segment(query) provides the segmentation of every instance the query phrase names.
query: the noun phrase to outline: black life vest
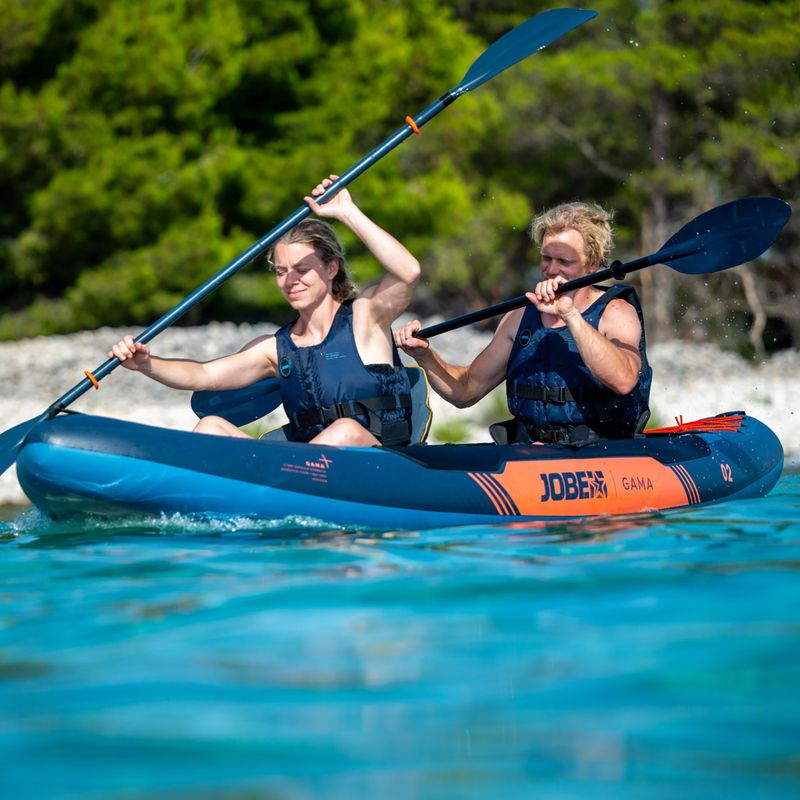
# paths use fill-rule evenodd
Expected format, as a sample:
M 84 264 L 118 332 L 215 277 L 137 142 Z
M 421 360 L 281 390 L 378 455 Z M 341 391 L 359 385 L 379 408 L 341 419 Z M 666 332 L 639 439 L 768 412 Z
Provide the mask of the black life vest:
M 384 444 L 392 446 L 407 444 L 410 438 L 411 395 L 407 372 L 402 366 L 396 348 L 393 343 L 394 365 L 383 364 L 365 365 L 359 356 L 352 329 L 352 300 L 340 306 L 324 342 L 310 347 L 297 347 L 289 334 L 294 321 L 277 331 L 276 336 L 281 393 L 284 409 L 289 419 L 291 440 L 307 442 L 338 418 L 348 417 L 355 419 Z
M 507 367 L 506 389 L 509 409 L 533 441 L 579 443 L 599 438 L 630 438 L 643 429 L 649 417 L 649 394 L 652 381 L 652 370 L 647 359 L 643 315 L 634 287 L 618 284 L 610 288 L 602 287 L 605 291 L 581 316 L 596 330 L 609 301 L 623 298 L 635 308 L 642 327 L 639 348 L 641 367 L 637 384 L 629 395 L 619 395 L 596 379 L 583 361 L 568 327 L 546 328 L 536 307 L 530 304 L 524 312 L 512 348 Z

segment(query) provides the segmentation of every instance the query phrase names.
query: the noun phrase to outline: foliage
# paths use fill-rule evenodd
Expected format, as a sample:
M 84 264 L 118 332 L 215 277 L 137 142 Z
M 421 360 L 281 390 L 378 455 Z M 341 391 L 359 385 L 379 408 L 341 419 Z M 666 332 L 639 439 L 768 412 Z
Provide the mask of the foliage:
M 346 169 L 415 113 L 458 82 L 474 58 L 501 33 L 550 4 L 515 0 L 150 0 L 5 0 L 0 15 L 0 338 L 55 333 L 106 324 L 143 326 L 153 321 L 293 211 L 320 176 Z M 425 275 L 413 307 L 419 313 L 458 313 L 517 294 L 537 277 L 525 228 L 534 210 L 580 195 L 617 209 L 618 253 L 623 258 L 655 249 L 688 218 L 719 202 L 750 194 L 778 195 L 793 203 L 798 194 L 800 87 L 797 80 L 800 0 L 671 0 L 603 0 L 598 17 L 458 102 L 416 137 L 364 174 L 352 188 L 361 206 L 420 256 Z M 751 325 L 750 348 L 800 343 L 800 314 L 790 301 L 798 270 L 791 258 L 800 230 L 794 219 L 777 244 L 751 271 L 731 270 L 704 280 L 679 276 L 662 267 L 640 273 L 652 333 L 656 335 L 727 336 L 742 350 L 741 330 Z M 287 309 L 261 265 L 256 262 L 191 312 L 192 324 L 215 318 L 286 320 Z M 377 267 L 357 240 L 345 235 L 353 270 L 361 283 L 375 279 Z
M 591 35 L 549 58 L 520 65 L 520 81 L 512 82 L 501 103 L 517 121 L 499 147 L 511 169 L 518 163 L 536 163 L 538 154 L 547 153 L 546 172 L 530 177 L 538 185 L 542 204 L 560 201 L 569 185 L 575 195 L 595 197 L 617 208 L 621 257 L 654 251 L 683 223 L 704 209 L 737 197 L 755 194 L 776 195 L 793 202 L 800 187 L 800 144 L 797 113 L 800 87 L 796 79 L 800 28 L 797 2 L 732 2 L 728 0 L 657 2 L 608 1 L 602 4 L 602 23 Z M 706 334 L 701 318 L 710 312 L 697 278 L 683 277 L 663 268 L 641 273 L 651 332 L 657 336 Z M 788 249 L 796 244 L 798 228 L 794 222 L 777 247 L 758 265 L 763 275 L 757 296 L 746 302 L 739 290 L 738 305 L 766 304 L 789 289 L 797 272 L 789 266 Z M 710 299 L 741 277 L 739 272 L 727 272 L 710 279 Z M 711 316 L 724 316 L 729 309 L 711 309 Z M 689 298 L 684 308 L 677 306 L 681 294 Z
M 470 426 L 466 421 L 457 419 L 451 419 L 445 422 L 437 424 L 433 428 L 431 437 L 434 442 L 458 444 L 469 442 L 471 433 Z

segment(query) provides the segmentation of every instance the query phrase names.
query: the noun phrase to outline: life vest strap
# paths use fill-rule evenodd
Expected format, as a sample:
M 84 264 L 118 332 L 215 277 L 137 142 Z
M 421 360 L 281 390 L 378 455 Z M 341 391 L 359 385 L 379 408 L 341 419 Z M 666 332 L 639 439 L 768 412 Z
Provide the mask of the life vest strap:
M 602 438 L 593 429 L 586 425 L 567 426 L 562 428 L 552 429 L 539 428 L 531 425 L 524 425 L 531 442 L 537 441 L 549 444 L 561 444 L 580 445 L 598 441 Z
M 391 395 L 338 402 L 330 406 L 322 407 L 290 415 L 290 422 L 294 428 L 308 428 L 318 425 L 326 426 L 341 418 L 354 418 L 358 416 L 366 416 L 369 421 L 368 430 L 384 444 L 394 444 L 403 439 L 407 442 L 410 436 L 410 421 L 404 420 L 394 423 L 383 423 L 377 412 L 395 410 L 412 409 L 411 395 L 405 394 L 396 397 Z
M 560 444 L 578 447 L 608 438 L 632 438 L 636 435 L 623 437 L 603 436 L 591 427 L 582 424 L 553 428 L 539 428 L 517 418 L 490 425 L 489 430 L 493 440 L 497 444 L 529 444 L 535 442 L 550 444 Z
M 509 381 L 507 395 L 545 403 L 560 404 L 583 402 L 607 399 L 609 392 L 600 390 L 586 389 L 571 389 L 567 387 L 532 386 L 521 383 L 517 380 Z

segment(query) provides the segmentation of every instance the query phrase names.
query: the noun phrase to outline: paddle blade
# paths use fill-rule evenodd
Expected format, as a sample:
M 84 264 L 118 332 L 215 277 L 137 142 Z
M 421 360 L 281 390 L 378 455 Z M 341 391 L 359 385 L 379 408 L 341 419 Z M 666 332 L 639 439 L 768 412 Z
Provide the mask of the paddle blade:
M 532 54 L 542 49 L 576 27 L 598 15 L 595 11 L 562 8 L 544 11 L 516 27 L 494 42 L 472 65 L 458 86 L 450 93 L 455 96 L 472 90 Z
M 33 428 L 41 422 L 48 418 L 48 412 L 46 412 L 35 418 L 23 422 L 4 432 L 0 436 L 0 476 L 11 466 L 15 463 L 22 446 L 27 436 Z
M 663 263 L 684 274 L 706 274 L 730 268 L 750 261 L 758 257 L 773 243 L 791 215 L 791 208 L 787 203 L 777 198 L 757 196 L 739 199 L 714 208 L 698 216 L 671 237 L 661 250 L 648 259 L 650 264 Z
M 222 417 L 238 427 L 248 424 L 265 416 L 277 408 L 281 403 L 280 383 L 278 379 L 269 377 L 241 389 L 213 391 L 208 390 L 193 392 L 191 406 L 196 415 L 200 418 L 211 415 Z

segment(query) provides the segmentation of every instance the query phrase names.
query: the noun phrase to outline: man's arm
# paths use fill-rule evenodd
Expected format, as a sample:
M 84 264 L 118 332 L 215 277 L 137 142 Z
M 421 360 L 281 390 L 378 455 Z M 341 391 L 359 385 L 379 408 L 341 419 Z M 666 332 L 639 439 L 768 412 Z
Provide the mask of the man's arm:
M 463 408 L 473 405 L 484 397 L 505 379 L 508 359 L 521 315 L 520 310 L 506 314 L 490 342 L 469 366 L 458 366 L 447 363 L 430 346 L 428 341 L 414 336 L 422 327 L 418 320 L 409 323 L 394 334 L 396 344 L 419 363 L 425 369 L 433 390 L 456 407 Z
M 582 357 L 592 373 L 599 381 L 620 395 L 627 395 L 634 389 L 638 381 L 641 368 L 641 357 L 639 351 L 639 344 L 642 330 L 639 318 L 634 308 L 624 300 L 619 299 L 610 302 L 602 315 L 598 331 L 591 327 L 580 317 L 582 323 L 577 336 L 575 330 L 570 328 Z
M 562 276 L 539 283 L 535 291 L 528 293 L 528 297 L 541 313 L 556 316 L 563 320 L 573 337 L 583 361 L 597 380 L 619 395 L 628 395 L 636 385 L 641 367 L 641 360 L 638 347 L 641 335 L 641 325 L 634 307 L 622 299 L 611 300 L 603 313 L 598 329 L 593 328 L 584 318 L 572 302 L 573 292 L 555 296 L 556 287 L 565 282 Z

